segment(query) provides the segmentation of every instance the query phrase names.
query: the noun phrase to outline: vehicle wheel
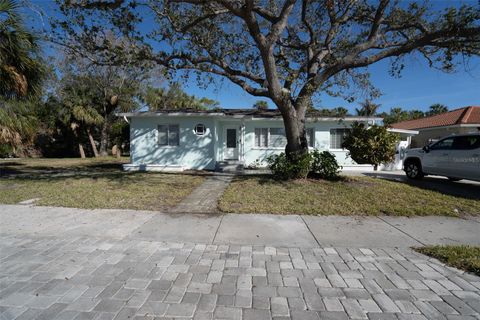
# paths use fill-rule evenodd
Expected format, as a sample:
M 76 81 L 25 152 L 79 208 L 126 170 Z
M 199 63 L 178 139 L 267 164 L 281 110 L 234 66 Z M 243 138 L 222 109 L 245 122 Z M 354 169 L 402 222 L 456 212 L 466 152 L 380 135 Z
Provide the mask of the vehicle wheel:
M 448 177 L 448 180 L 454 182 L 462 180 L 462 179 L 450 177 Z
M 408 178 L 413 179 L 419 179 L 423 178 L 424 174 L 422 170 L 421 165 L 416 161 L 410 161 L 405 164 L 405 171 Z

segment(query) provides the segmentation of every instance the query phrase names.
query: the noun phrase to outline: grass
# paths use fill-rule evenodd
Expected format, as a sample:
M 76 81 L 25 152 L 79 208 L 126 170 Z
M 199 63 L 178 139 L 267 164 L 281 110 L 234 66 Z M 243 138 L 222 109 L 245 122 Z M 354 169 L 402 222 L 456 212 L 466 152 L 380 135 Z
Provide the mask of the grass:
M 219 200 L 219 210 L 226 212 L 323 215 L 377 215 L 410 216 L 440 215 L 455 216 L 480 213 L 480 201 L 447 195 L 436 191 L 419 188 L 404 183 L 375 178 L 363 177 L 344 177 L 337 181 L 311 180 L 302 180 L 286 182 L 274 180 L 266 176 L 247 177 L 236 177 Z
M 452 267 L 476 274 L 476 275 L 480 276 L 480 247 L 469 246 L 463 245 L 458 246 L 427 246 L 425 247 L 413 248 L 417 251 L 421 253 L 435 258 Z
M 28 199 L 39 198 L 36 205 L 71 207 L 92 209 L 97 208 L 108 208 L 150 210 L 163 210 L 177 204 L 205 179 L 201 175 L 191 174 L 143 173 L 129 173 L 121 171 L 121 164 L 127 162 L 129 159 L 104 158 L 106 159 L 42 159 L 4 160 L 0 161 L 0 203 L 7 204 L 14 204 Z

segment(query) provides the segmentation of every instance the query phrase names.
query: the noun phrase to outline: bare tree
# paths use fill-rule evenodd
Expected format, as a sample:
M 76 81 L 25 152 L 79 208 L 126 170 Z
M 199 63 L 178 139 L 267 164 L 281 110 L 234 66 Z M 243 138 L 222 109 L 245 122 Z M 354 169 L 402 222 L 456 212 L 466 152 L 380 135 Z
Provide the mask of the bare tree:
M 455 55 L 471 56 L 480 54 L 480 12 L 476 6 L 459 6 L 437 11 L 428 4 L 402 1 L 334 0 L 149 0 L 142 2 L 124 0 L 104 1 L 83 0 L 61 2 L 60 8 L 66 19 L 57 23 L 57 41 L 87 57 L 95 57 L 95 64 L 120 64 L 124 56 L 134 56 L 139 61 L 152 61 L 181 74 L 196 74 L 201 83 L 206 84 L 219 77 L 230 81 L 252 95 L 271 99 L 281 112 L 286 130 L 287 142 L 286 151 L 288 155 L 309 152 L 305 132 L 306 110 L 315 94 L 321 92 L 352 99 L 352 88 L 369 88 L 367 66 L 391 57 L 393 74 L 403 69 L 402 58 L 414 52 L 425 58 L 429 66 L 449 71 L 455 67 Z M 136 45 L 125 49 L 113 46 L 107 41 L 98 43 L 99 37 L 107 26 L 113 32 L 128 38 Z M 89 54 L 102 51 L 102 56 Z

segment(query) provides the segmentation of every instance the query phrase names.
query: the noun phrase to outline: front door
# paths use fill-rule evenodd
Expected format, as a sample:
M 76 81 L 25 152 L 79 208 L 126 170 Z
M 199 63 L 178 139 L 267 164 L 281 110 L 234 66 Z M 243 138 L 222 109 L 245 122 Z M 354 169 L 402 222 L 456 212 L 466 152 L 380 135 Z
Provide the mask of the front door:
M 224 160 L 238 160 L 238 136 L 237 127 L 235 126 L 226 126 L 224 130 L 225 143 L 224 154 Z

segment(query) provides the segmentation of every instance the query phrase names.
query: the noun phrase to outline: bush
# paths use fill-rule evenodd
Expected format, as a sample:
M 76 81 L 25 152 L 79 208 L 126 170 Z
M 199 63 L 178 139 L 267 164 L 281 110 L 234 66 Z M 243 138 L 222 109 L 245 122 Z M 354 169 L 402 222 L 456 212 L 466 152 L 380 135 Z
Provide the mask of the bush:
M 386 127 L 375 125 L 369 127 L 363 123 L 356 122 L 352 124 L 351 131 L 347 135 L 342 146 L 343 148 L 347 149 L 351 158 L 358 164 L 373 164 L 376 171 L 379 164 L 390 162 L 394 160 L 398 138 L 395 134 L 388 132 Z
M 0 144 L 0 158 L 9 158 L 14 156 L 14 154 L 13 147 L 7 144 Z
M 312 177 L 317 177 L 329 180 L 333 180 L 338 178 L 339 172 L 342 168 L 336 160 L 335 156 L 331 153 L 327 151 L 321 152 L 315 149 L 312 154 L 311 169 L 311 173 L 310 171 Z
M 291 159 L 287 158 L 286 154 L 282 152 L 278 155 L 274 155 L 267 157 L 268 166 L 272 172 L 273 176 L 277 179 L 281 180 L 300 179 L 304 179 L 308 176 L 315 178 L 320 178 L 332 180 L 338 178 L 339 169 L 341 168 L 336 160 L 334 155 L 327 151 L 321 152 L 316 149 L 313 153 L 309 153 L 296 156 Z
M 269 167 L 273 175 L 277 179 L 282 180 L 299 179 L 305 179 L 310 171 L 311 163 L 311 156 L 309 153 L 296 156 L 293 156 L 292 159 L 288 159 L 285 153 L 282 152 L 278 155 L 272 155 L 266 158 Z

